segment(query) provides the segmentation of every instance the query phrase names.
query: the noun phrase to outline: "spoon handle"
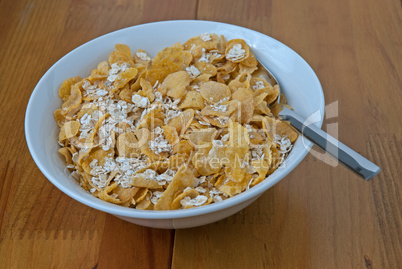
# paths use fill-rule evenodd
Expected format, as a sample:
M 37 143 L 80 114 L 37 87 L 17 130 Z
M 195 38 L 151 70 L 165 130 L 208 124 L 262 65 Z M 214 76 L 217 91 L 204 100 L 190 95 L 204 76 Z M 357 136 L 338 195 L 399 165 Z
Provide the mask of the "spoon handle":
M 366 180 L 369 180 L 378 174 L 381 169 L 373 163 L 328 134 L 312 124 L 305 125 L 305 120 L 295 112 L 285 107 L 279 114 L 282 119 L 287 121 L 305 137 L 336 159 L 342 164 Z

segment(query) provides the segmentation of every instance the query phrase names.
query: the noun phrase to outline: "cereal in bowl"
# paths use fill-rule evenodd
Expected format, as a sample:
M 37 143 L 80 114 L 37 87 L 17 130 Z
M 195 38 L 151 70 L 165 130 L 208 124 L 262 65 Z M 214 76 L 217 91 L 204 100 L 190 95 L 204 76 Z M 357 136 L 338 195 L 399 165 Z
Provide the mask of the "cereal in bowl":
M 54 116 L 60 130 L 58 140 L 61 147 L 59 151 L 65 158 L 67 168 L 83 188 L 102 200 L 127 207 L 148 210 L 170 210 L 190 208 L 216 203 L 241 193 L 263 181 L 279 167 L 289 153 L 298 135 L 293 129 L 279 119 L 276 114 L 280 105 L 276 104 L 271 110 L 268 105 L 278 98 L 279 90 L 258 74 L 258 63 L 253 53 L 244 40 L 234 39 L 227 42 L 224 37 L 213 34 L 205 33 L 187 40 L 184 44 L 177 43 L 161 51 L 152 59 L 145 50 L 140 49 L 133 53 L 128 46 L 121 44 L 116 45 L 108 60 L 100 63 L 87 78 L 74 77 L 63 82 L 58 93 L 63 102 L 61 108 L 55 111 Z

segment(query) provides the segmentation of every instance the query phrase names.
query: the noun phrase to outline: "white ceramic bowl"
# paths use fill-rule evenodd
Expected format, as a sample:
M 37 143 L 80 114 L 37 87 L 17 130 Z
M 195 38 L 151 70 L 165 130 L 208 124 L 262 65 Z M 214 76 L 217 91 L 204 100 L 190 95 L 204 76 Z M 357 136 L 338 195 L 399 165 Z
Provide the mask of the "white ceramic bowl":
M 53 112 L 62 105 L 57 93 L 62 82 L 67 78 L 80 75 L 84 77 L 113 51 L 116 43 L 127 44 L 132 50 L 145 49 L 153 58 L 158 51 L 177 42 L 184 42 L 191 37 L 207 32 L 212 33 L 223 34 L 227 39 L 242 38 L 248 43 L 259 60 L 269 67 L 279 82 L 283 91 L 286 95 L 289 103 L 295 111 L 306 118 L 316 112 L 320 113 L 316 125 L 321 128 L 324 112 L 324 98 L 321 86 L 317 77 L 308 64 L 295 52 L 283 44 L 265 35 L 249 29 L 227 24 L 205 21 L 166 21 L 135 26 L 110 33 L 95 39 L 75 49 L 62 58 L 51 67 L 40 80 L 32 94 L 27 107 L 25 121 L 25 131 L 27 143 L 32 156 L 37 165 L 44 175 L 59 189 L 74 199 L 88 206 L 114 215 L 127 221 L 141 225 L 159 228 L 184 228 L 198 226 L 214 222 L 227 217 L 239 211 L 254 201 L 268 189 L 278 182 L 297 166 L 306 155 L 311 147 L 310 143 L 299 138 L 290 154 L 282 166 L 264 181 L 255 187 L 234 197 L 221 202 L 191 209 L 168 211 L 143 211 L 111 204 L 94 197 L 83 189 L 73 180 L 68 176 L 63 159 L 57 151 L 59 147 L 57 143 L 58 128 L 53 116 Z

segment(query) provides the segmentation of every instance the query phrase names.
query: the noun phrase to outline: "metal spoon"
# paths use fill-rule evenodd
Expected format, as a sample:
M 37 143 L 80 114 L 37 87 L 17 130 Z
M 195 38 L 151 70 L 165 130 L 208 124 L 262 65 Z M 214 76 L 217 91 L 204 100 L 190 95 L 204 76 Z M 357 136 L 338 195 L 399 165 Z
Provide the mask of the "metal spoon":
M 340 142 L 336 139 L 312 124 L 305 125 L 306 120 L 292 110 L 286 107 L 284 107 L 279 113 L 279 117 L 283 120 L 287 121 L 301 134 L 330 155 L 336 159 L 342 164 L 366 180 L 369 180 L 380 172 L 380 168 L 375 164 Z M 279 94 L 277 99 L 269 105 L 271 106 L 279 102 L 281 90 L 277 80 L 269 70 L 259 61 L 259 70 L 265 70 L 267 74 L 259 73 L 265 78 L 268 75 L 272 85 L 278 84 Z

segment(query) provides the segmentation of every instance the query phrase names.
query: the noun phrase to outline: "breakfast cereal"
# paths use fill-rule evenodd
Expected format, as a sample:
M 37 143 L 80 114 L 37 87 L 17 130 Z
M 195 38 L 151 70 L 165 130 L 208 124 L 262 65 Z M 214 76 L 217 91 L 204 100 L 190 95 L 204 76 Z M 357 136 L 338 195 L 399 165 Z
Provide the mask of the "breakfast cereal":
M 279 88 L 257 74 L 258 62 L 248 44 L 242 39 L 227 40 L 222 36 L 211 33 L 205 33 L 190 39 L 183 44 L 177 43 L 162 50 L 153 58 L 142 48 L 133 53 L 127 45 L 117 44 L 107 61 L 100 62 L 87 78 L 75 77 L 64 80 L 59 90 L 59 95 L 64 104 L 53 114 L 60 129 L 58 141 L 61 147 L 59 151 L 72 175 L 83 188 L 99 199 L 122 206 L 145 210 L 171 210 L 192 208 L 219 202 L 234 196 L 262 182 L 280 166 L 291 150 L 298 135 L 292 128 L 278 118 L 276 112 L 281 108 L 275 102 L 279 94 Z

